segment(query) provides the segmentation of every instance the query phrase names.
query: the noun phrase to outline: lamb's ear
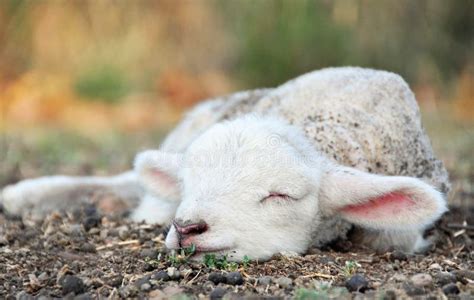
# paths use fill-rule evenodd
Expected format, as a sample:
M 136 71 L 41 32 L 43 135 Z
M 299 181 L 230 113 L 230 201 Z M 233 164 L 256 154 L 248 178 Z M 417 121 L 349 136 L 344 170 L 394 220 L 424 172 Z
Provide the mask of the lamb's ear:
M 337 166 L 332 166 L 322 175 L 319 198 L 321 210 L 327 213 L 338 214 L 348 221 L 365 227 L 377 229 L 407 229 L 422 228 L 438 219 L 447 209 L 446 202 L 441 194 L 428 184 L 416 178 L 397 176 L 384 176 L 366 173 L 352 168 Z
M 135 172 L 137 173 L 142 184 L 152 193 L 170 200 L 179 200 L 180 195 L 179 190 L 179 184 L 178 171 L 182 158 L 182 154 L 168 153 L 156 150 L 148 150 L 138 154 L 135 159 Z

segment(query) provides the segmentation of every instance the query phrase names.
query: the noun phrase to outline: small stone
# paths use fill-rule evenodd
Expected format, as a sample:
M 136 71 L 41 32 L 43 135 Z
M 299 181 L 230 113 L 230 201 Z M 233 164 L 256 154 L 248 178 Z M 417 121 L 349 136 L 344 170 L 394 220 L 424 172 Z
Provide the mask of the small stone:
M 87 243 L 83 243 L 80 247 L 80 251 L 85 252 L 91 253 L 95 253 L 97 252 L 95 246 L 91 244 L 86 242 Z
M 140 255 L 142 258 L 157 259 L 158 253 L 159 252 L 155 249 L 143 249 L 140 253 Z
M 210 274 L 209 273 L 208 280 L 212 282 L 216 285 L 218 285 L 220 283 L 226 283 L 226 278 L 223 273 L 218 272 L 214 272 Z
M 423 288 L 419 287 L 416 286 L 409 282 L 405 282 L 403 285 L 403 288 L 407 294 L 407 295 L 412 296 L 423 295 L 425 294 L 425 290 Z
M 43 272 L 37 277 L 39 281 L 43 282 L 49 279 L 49 275 L 45 272 Z
M 241 276 L 240 272 L 231 272 L 226 275 L 226 282 L 231 285 L 242 285 L 244 282 L 242 275 Z
M 276 282 L 281 288 L 290 288 L 293 282 L 292 279 L 291 279 L 287 277 L 281 277 L 277 279 Z
M 391 261 L 400 260 L 398 261 L 403 261 L 407 259 L 407 255 L 404 252 L 396 250 L 395 251 L 391 253 L 389 257 Z
M 106 284 L 112 287 L 120 287 L 122 284 L 123 280 L 123 276 L 121 275 L 115 275 L 105 280 Z
M 263 276 L 258 279 L 258 284 L 260 285 L 267 286 L 271 284 L 272 278 L 269 276 Z
M 121 226 L 117 229 L 118 231 L 118 235 L 121 240 L 126 240 L 130 235 L 128 226 L 124 225 L 125 226 Z
M 162 270 L 155 273 L 151 276 L 151 279 L 155 280 L 168 281 L 170 280 L 170 276 L 169 276 L 167 271 Z
M 34 298 L 33 296 L 24 291 L 20 291 L 16 296 L 16 299 L 21 300 L 33 300 Z
M 141 291 L 145 291 L 146 292 L 150 290 L 151 289 L 151 285 L 149 283 L 145 283 L 141 285 L 140 288 Z
M 396 300 L 397 298 L 396 292 L 392 290 L 387 290 L 384 295 L 383 294 L 382 300 Z
M 84 293 L 79 295 L 78 295 L 74 297 L 74 300 L 91 300 L 92 298 L 88 293 Z
M 98 215 L 98 212 L 95 206 L 93 205 L 89 205 L 85 207 L 84 207 L 83 211 L 84 211 L 85 216 L 94 216 Z
M 454 283 L 457 281 L 456 276 L 448 272 L 440 272 L 435 275 L 435 278 L 439 286 L 443 286 L 448 284 L 450 283 Z
M 459 294 L 460 292 L 459 288 L 458 287 L 455 283 L 450 283 L 446 285 L 442 288 L 444 294 L 446 295 L 450 295 Z
M 167 273 L 171 280 L 179 280 L 181 275 L 180 276 L 180 272 L 174 267 L 171 267 L 167 269 Z
M 77 295 L 85 292 L 85 286 L 82 280 L 82 279 L 79 278 L 73 275 L 66 275 L 61 281 L 61 286 L 63 295 L 66 295 L 72 292 Z
M 142 267 L 143 271 L 147 272 L 155 270 L 156 268 L 155 264 L 149 263 L 144 263 Z
M 134 282 L 134 285 L 138 288 L 142 288 L 140 287 L 144 284 L 149 284 L 149 281 L 151 277 L 151 275 L 147 275 L 143 277 L 141 278 L 140 278 Z
M 348 281 L 347 280 L 345 285 L 347 289 L 351 292 L 356 292 L 354 291 L 360 292 L 364 292 L 368 287 L 368 282 L 363 275 L 359 274 L 355 274 Z
M 430 265 L 429 268 L 431 270 L 435 270 L 442 271 L 443 268 L 438 263 L 434 263 Z
M 224 288 L 220 287 L 216 287 L 210 294 L 210 299 L 222 299 L 226 293 L 227 292 Z
M 94 215 L 86 217 L 82 223 L 84 227 L 85 230 L 88 231 L 93 228 L 98 227 L 101 222 L 101 220 L 100 216 L 96 215 Z
M 425 287 L 431 285 L 433 281 L 433 278 L 428 274 L 424 273 L 420 273 L 412 276 L 410 279 L 414 286 L 419 287 Z

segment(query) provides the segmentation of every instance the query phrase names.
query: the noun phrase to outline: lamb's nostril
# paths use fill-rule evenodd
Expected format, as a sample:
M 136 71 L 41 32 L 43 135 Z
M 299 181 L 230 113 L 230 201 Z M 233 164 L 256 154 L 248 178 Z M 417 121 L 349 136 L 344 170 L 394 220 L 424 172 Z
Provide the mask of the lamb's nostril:
M 207 231 L 208 227 L 206 223 L 202 221 L 198 223 L 193 223 L 189 224 L 189 222 L 181 222 L 177 220 L 176 219 L 173 223 L 174 226 L 179 235 L 198 235 L 203 233 Z

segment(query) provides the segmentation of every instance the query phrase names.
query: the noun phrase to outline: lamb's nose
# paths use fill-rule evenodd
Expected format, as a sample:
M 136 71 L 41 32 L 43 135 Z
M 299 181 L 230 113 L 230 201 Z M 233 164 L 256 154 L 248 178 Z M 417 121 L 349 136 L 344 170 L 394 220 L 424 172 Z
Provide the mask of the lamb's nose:
M 180 220 L 175 220 L 174 219 L 173 224 L 176 229 L 176 230 L 180 236 L 191 235 L 198 235 L 203 233 L 207 231 L 208 227 L 208 226 L 204 221 L 196 222 L 198 223 L 193 223 L 188 221 L 184 222 Z

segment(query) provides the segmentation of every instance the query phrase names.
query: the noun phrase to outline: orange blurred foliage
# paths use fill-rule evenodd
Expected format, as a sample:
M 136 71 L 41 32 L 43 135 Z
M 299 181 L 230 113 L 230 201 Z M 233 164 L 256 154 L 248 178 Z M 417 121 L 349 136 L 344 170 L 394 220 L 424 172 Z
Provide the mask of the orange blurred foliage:
M 112 128 L 123 131 L 131 131 L 147 129 L 166 125 L 177 122 L 180 118 L 181 110 L 173 107 L 163 101 L 151 100 L 149 95 L 140 96 L 136 95 L 131 96 L 120 104 L 114 105 L 82 99 L 74 94 L 68 81 L 64 77 L 38 73 L 33 71 L 25 74 L 17 80 L 9 82 L 0 93 L 3 121 L 0 125 L 0 130 L 14 131 L 35 128 L 43 126 L 49 126 L 66 129 L 72 129 L 88 135 L 95 135 L 106 132 Z
M 456 116 L 460 119 L 465 121 L 474 122 L 474 66 L 470 67 L 472 68 L 467 68 L 460 76 L 456 84 L 456 95 L 454 101 L 454 109 Z

